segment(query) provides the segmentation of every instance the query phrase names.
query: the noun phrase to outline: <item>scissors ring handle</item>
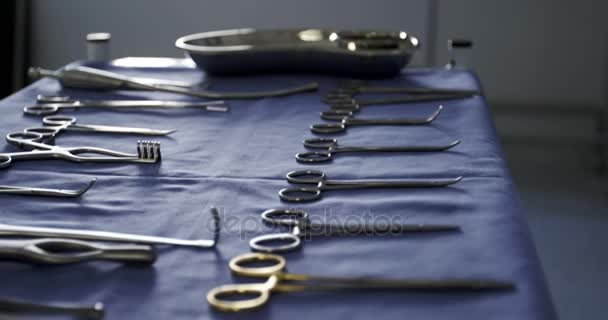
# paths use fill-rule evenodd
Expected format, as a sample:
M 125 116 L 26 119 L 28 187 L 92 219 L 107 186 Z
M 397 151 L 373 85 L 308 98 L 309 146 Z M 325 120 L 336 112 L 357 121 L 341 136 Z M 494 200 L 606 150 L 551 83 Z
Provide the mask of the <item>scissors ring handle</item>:
M 11 162 L 12 162 L 12 158 L 8 155 L 6 155 L 0 154 L 0 168 L 5 168 L 9 166 L 10 166 Z
M 268 277 L 274 274 L 280 273 L 286 267 L 286 260 L 281 256 L 272 254 L 260 253 L 245 253 L 232 258 L 229 263 L 229 267 L 232 272 L 238 275 L 244 276 L 261 277 Z M 258 263 L 261 262 L 269 262 L 273 264 L 266 266 L 257 266 L 247 267 L 243 265 L 254 263 Z
M 337 133 L 345 131 L 346 127 L 343 123 L 322 123 L 318 124 L 314 124 L 310 126 L 310 128 L 311 132 L 316 133 L 324 134 L 331 133 Z M 342 121 L 345 119 L 341 119 Z
M 277 276 L 272 276 L 265 284 L 234 284 L 219 286 L 209 291 L 207 295 L 207 301 L 212 307 L 220 311 L 231 312 L 236 312 L 255 309 L 260 307 L 266 303 L 269 299 L 271 290 L 278 282 Z M 238 299 L 239 296 L 248 297 L 254 295 L 254 298 L 244 299 Z
M 59 129 L 55 126 L 46 126 L 44 127 L 32 127 L 24 129 L 24 132 L 29 133 L 36 133 L 41 135 L 45 138 L 51 138 L 55 136 L 58 133 Z
M 15 132 L 7 134 L 6 138 L 7 142 L 8 142 L 15 145 L 20 145 L 24 142 L 28 142 L 29 141 L 34 142 L 38 142 L 42 140 L 44 136 L 43 134 L 36 132 Z
M 299 248 L 301 245 L 301 239 L 296 235 L 289 233 L 277 233 L 275 234 L 268 234 L 259 236 L 251 239 L 249 243 L 251 249 L 258 252 L 273 253 L 285 252 L 292 251 Z
M 331 160 L 331 158 L 332 154 L 330 152 L 322 151 L 314 151 L 312 152 L 305 152 L 297 153 L 295 156 L 296 160 L 301 163 L 312 163 L 327 162 Z
M 321 190 L 316 187 L 312 188 L 287 188 L 279 190 L 279 195 L 280 199 L 289 202 L 311 202 L 317 200 L 321 198 Z
M 311 138 L 303 141 L 303 143 L 304 147 L 309 148 L 328 149 L 337 145 L 337 139 L 333 138 Z
M 305 211 L 301 210 L 289 209 L 270 209 L 265 211 L 261 214 L 262 220 L 266 223 L 273 225 L 298 226 L 303 222 L 308 221 L 308 215 Z
M 342 121 L 344 117 L 349 117 L 354 115 L 354 111 L 350 108 L 345 108 L 343 109 L 334 109 L 327 111 L 322 112 L 320 113 L 321 119 L 333 121 Z
M 288 182 L 299 184 L 316 184 L 320 182 L 325 180 L 326 176 L 324 172 L 317 170 L 295 170 L 297 171 L 292 171 L 286 174 L 286 178 Z
M 70 125 L 76 123 L 76 119 L 75 117 L 59 115 L 54 115 L 50 116 L 47 116 L 43 118 L 43 123 L 48 125 L 55 126 L 61 126 Z
M 39 116 L 42 115 L 49 115 L 57 113 L 61 104 L 54 103 L 52 104 L 38 104 L 30 106 L 27 106 L 23 108 L 23 112 L 26 114 Z

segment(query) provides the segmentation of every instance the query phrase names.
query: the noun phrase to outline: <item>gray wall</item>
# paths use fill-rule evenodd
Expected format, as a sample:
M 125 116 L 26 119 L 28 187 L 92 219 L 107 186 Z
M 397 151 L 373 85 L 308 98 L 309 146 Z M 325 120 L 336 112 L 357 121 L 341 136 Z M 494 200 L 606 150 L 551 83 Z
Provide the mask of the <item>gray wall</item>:
M 183 0 L 179 1 L 141 0 L 124 1 L 116 0 L 95 1 L 83 0 L 33 0 L 32 19 L 33 23 L 32 64 L 48 67 L 58 67 L 70 61 L 84 57 L 84 37 L 87 32 L 104 31 L 113 33 L 112 48 L 114 57 L 131 56 L 182 56 L 173 45 L 175 39 L 181 35 L 208 30 L 243 27 L 274 28 L 318 26 L 322 27 L 400 29 L 419 35 L 424 46 L 414 61 L 414 65 L 426 65 L 432 61 L 446 63 L 445 40 L 451 37 L 467 37 L 475 40 L 472 65 L 480 74 L 490 101 L 501 104 L 525 104 L 579 106 L 597 106 L 605 104 L 608 49 L 606 44 L 608 24 L 602 15 L 608 12 L 608 2 L 588 0 L 539 0 L 535 1 L 461 0 L 457 1 L 419 0 L 388 0 L 380 1 L 362 0 L 338 1 L 306 0 L 207 1 Z M 438 10 L 429 16 L 430 8 L 438 2 Z M 436 37 L 427 31 L 437 30 Z M 434 47 L 438 50 L 426 52 Z

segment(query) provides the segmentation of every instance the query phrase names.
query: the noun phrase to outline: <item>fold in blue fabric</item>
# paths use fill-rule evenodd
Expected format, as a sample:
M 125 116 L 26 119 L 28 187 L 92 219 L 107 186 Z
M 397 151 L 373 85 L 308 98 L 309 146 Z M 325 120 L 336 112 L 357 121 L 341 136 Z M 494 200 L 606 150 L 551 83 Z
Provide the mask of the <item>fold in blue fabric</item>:
M 311 165 L 297 164 L 294 155 L 305 150 L 301 141 L 314 136 L 308 126 L 322 122 L 318 113 L 328 109 L 319 99 L 344 79 L 310 75 L 272 75 L 208 79 L 212 91 L 253 91 L 320 81 L 322 91 L 277 98 L 230 102 L 230 113 L 212 113 L 195 109 L 173 110 L 64 110 L 61 114 L 75 116 L 80 123 L 146 127 L 179 131 L 160 139 L 163 158 L 160 164 L 99 164 L 53 161 L 20 161 L 0 171 L 0 184 L 74 189 L 95 176 L 100 180 L 85 196 L 74 200 L 0 195 L 1 223 L 94 229 L 194 239 L 211 237 L 208 209 L 215 205 L 222 211 L 223 229 L 217 250 L 159 247 L 159 259 L 151 269 L 100 262 L 58 267 L 36 266 L 0 261 L 0 297 L 11 297 L 41 302 L 106 303 L 108 319 L 318 319 L 555 319 L 556 316 L 533 243 L 484 98 L 479 96 L 443 102 L 444 111 L 431 125 L 410 127 L 385 126 L 351 127 L 346 134 L 334 135 L 342 146 L 446 144 L 458 139 L 463 143 L 448 151 L 427 153 L 339 154 L 328 164 Z M 428 294 L 397 292 L 318 292 L 273 294 L 268 305 L 258 311 L 235 314 L 216 312 L 206 303 L 206 292 L 219 285 L 253 280 L 230 275 L 227 260 L 249 250 L 248 240 L 263 233 L 285 231 L 262 226 L 259 214 L 268 208 L 301 208 L 319 220 L 354 221 L 365 215 L 407 223 L 458 224 L 463 231 L 449 234 L 334 238 L 316 237 L 306 241 L 301 251 L 286 254 L 289 271 L 326 276 L 373 276 L 391 278 L 491 278 L 516 282 L 517 291 L 504 293 L 454 293 Z M 448 188 L 338 191 L 325 193 L 321 201 L 305 204 L 281 203 L 276 192 L 289 186 L 283 175 L 292 170 L 309 168 L 323 170 L 330 179 L 384 179 L 450 177 L 464 176 L 463 181 Z M 0 102 L 0 127 L 4 134 L 40 124 L 42 118 L 22 115 L 22 107 L 35 102 L 36 94 L 64 94 L 81 99 L 168 99 L 191 100 L 195 98 L 156 92 L 126 91 L 101 92 L 61 88 L 55 79 L 43 79 Z M 398 78 L 370 82 L 379 85 L 403 85 L 445 88 L 480 89 L 476 75 L 462 70 L 407 70 Z M 64 132 L 55 140 L 58 146 L 94 146 L 135 153 L 137 136 Z M 431 114 L 439 102 L 364 107 L 360 118 L 421 117 Z M 197 69 L 121 68 L 105 65 L 107 69 L 132 75 L 198 82 L 205 78 Z M 13 146 L 0 142 L 2 152 L 16 150 Z

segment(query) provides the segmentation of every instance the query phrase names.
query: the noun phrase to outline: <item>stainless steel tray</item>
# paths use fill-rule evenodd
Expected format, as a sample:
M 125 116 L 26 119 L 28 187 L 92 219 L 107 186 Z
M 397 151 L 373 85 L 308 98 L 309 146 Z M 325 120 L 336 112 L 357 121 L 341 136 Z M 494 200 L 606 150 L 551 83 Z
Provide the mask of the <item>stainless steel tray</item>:
M 302 72 L 364 77 L 383 77 L 398 74 L 402 68 L 406 66 L 419 45 L 419 39 L 403 31 L 341 31 L 324 29 L 274 30 L 234 29 L 228 30 L 205 32 L 189 35 L 177 39 L 175 45 L 184 50 L 200 68 L 211 74 L 231 75 L 240 74 L 287 72 Z

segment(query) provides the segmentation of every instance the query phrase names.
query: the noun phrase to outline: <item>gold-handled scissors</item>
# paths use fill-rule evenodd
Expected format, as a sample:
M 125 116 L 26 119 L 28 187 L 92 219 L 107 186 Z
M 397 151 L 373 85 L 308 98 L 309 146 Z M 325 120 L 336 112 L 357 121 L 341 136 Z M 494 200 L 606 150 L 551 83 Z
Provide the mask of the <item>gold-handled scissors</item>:
M 411 291 L 444 292 L 456 291 L 462 292 L 499 291 L 515 290 L 515 286 L 512 282 L 500 281 L 488 279 L 445 279 L 441 280 L 425 279 L 394 279 L 326 277 L 303 274 L 294 274 L 285 272 L 286 260 L 279 255 L 260 253 L 248 253 L 237 256 L 229 261 L 229 267 L 233 273 L 241 276 L 262 277 L 269 278 L 265 283 L 237 284 L 223 285 L 208 291 L 207 300 L 212 307 L 222 311 L 240 312 L 257 308 L 267 303 L 272 292 L 294 292 L 328 290 L 374 290 L 397 289 Z M 285 281 L 291 281 L 300 283 L 281 283 Z M 262 262 L 265 266 L 259 266 Z M 252 294 L 257 296 L 250 298 Z

